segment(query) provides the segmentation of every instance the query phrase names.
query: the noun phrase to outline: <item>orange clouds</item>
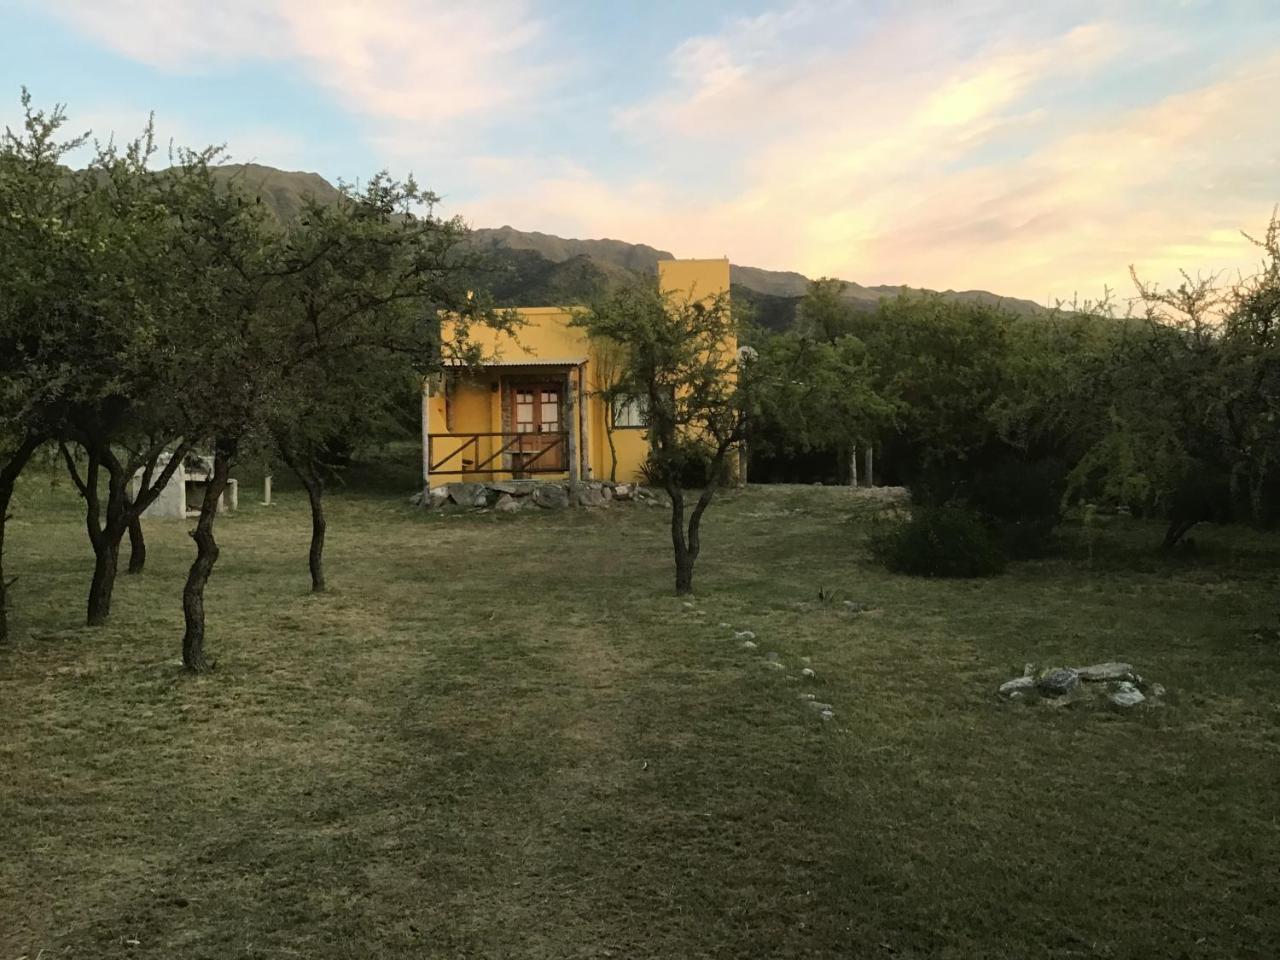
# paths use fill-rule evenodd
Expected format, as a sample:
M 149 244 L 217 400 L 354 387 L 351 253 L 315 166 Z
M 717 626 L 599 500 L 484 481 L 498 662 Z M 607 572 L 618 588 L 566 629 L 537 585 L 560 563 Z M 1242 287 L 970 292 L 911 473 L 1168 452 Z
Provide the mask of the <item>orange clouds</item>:
M 687 256 L 726 254 L 739 263 L 838 275 L 864 282 L 989 289 L 1039 300 L 1098 294 L 1106 284 L 1128 293 L 1127 266 L 1133 261 L 1146 276 L 1172 280 L 1178 267 L 1219 269 L 1246 263 L 1253 254 L 1237 229 L 1257 226 L 1280 196 L 1280 112 L 1274 109 L 1280 54 L 1225 69 L 1211 83 L 1143 105 L 1114 109 L 1105 100 L 1082 105 L 1060 119 L 1052 105 L 1054 87 L 1134 57 L 1143 39 L 1133 31 L 1104 22 L 1077 26 L 1038 46 L 994 41 L 966 58 L 943 60 L 895 75 L 882 72 L 886 62 L 921 63 L 919 46 L 948 25 L 915 21 L 890 23 L 842 59 L 821 56 L 783 63 L 766 55 L 768 24 L 755 19 L 724 36 L 688 41 L 675 52 L 670 91 L 619 112 L 619 127 L 664 162 L 656 175 L 629 182 L 606 181 L 586 173 L 540 177 L 516 194 L 498 190 L 465 208 L 475 223 L 504 223 L 580 236 L 612 236 L 647 242 Z M 732 143 L 724 184 L 682 183 L 682 161 Z

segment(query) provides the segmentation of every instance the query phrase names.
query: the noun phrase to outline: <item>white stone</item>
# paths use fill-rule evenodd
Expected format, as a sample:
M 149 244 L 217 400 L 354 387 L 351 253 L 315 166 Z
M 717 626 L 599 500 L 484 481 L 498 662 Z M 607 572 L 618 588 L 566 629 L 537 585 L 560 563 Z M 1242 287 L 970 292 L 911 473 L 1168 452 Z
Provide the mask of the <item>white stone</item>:
M 815 676 L 815 672 L 811 668 L 805 667 L 800 672 L 802 677 L 811 678 Z
M 1133 668 L 1131 664 L 1120 662 L 1106 662 L 1092 665 L 1075 667 L 1073 668 L 1082 681 L 1094 681 L 1133 680 Z
M 757 645 L 754 641 L 748 640 L 743 640 L 740 645 L 743 649 L 756 649 Z
M 1121 707 L 1131 707 L 1145 702 L 1146 698 L 1132 683 L 1122 680 L 1108 696 L 1111 703 Z
M 747 630 L 742 631 L 735 631 L 735 639 L 753 641 L 756 637 L 753 631 Z
M 998 689 L 999 694 L 1005 696 L 1011 696 L 1015 693 L 1020 692 L 1024 692 L 1034 688 L 1036 684 L 1035 678 L 1031 676 L 1025 676 L 1017 678 L 1011 679 L 1000 685 Z

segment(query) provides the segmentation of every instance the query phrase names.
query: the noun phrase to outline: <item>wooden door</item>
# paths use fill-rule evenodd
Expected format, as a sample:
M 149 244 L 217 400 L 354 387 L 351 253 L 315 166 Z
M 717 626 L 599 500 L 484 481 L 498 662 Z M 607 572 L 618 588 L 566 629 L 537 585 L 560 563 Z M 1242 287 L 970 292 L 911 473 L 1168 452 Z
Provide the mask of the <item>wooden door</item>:
M 527 463 L 529 471 L 559 471 L 565 469 L 565 446 L 563 432 L 566 426 L 563 420 L 563 384 L 556 383 L 513 384 L 511 406 L 514 429 L 518 436 L 513 452 L 513 474 L 522 474 Z

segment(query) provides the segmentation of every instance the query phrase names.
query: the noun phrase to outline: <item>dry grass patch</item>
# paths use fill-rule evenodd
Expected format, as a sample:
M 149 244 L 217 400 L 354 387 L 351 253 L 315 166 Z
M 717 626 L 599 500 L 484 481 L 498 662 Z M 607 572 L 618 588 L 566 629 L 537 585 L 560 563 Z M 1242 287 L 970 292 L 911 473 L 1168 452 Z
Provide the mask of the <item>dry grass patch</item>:
M 179 589 L 191 549 L 181 525 L 150 523 L 151 569 L 120 584 L 113 624 L 97 632 L 78 627 L 90 558 L 66 491 L 26 485 L 11 542 L 18 642 L 0 654 L 0 957 L 382 957 L 1099 956 L 1269 957 L 1280 953 L 1280 830 L 1275 819 L 1280 649 L 1256 628 L 1274 616 L 1280 550 L 1271 536 L 1207 530 L 1196 562 L 1168 562 L 1146 552 L 1156 532 L 1133 523 L 1066 532 L 1064 554 L 980 583 L 940 583 L 890 576 L 865 561 L 869 513 L 840 489 L 754 489 L 728 496 L 710 512 L 694 610 L 673 597 L 664 512 L 645 508 L 504 517 L 426 515 L 389 496 L 351 491 L 333 499 L 327 596 L 307 595 L 305 504 L 286 490 L 270 510 L 252 506 L 221 527 L 224 553 L 209 588 L 211 675 L 192 679 L 178 671 Z M 1123 658 L 1169 687 L 1168 706 L 1131 713 L 1031 710 L 997 702 L 993 690 L 1025 662 L 1082 662 Z M 758 650 L 743 651 L 720 622 L 757 633 Z M 803 690 L 836 707 L 828 724 L 800 701 Z M 843 598 L 873 604 L 875 613 L 847 614 Z M 763 669 L 766 652 L 777 651 L 785 670 Z M 799 679 L 802 656 L 811 658 L 815 679 Z

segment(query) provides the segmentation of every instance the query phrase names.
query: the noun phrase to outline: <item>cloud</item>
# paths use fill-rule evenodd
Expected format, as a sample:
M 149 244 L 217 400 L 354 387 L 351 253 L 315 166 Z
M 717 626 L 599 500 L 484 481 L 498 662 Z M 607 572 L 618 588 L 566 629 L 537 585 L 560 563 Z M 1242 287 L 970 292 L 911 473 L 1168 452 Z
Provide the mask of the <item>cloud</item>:
M 128 57 L 169 72 L 202 72 L 242 61 L 296 62 L 352 111 L 397 121 L 439 122 L 477 116 L 535 97 L 550 73 L 522 57 L 542 32 L 524 0 L 491 0 L 483 4 L 452 3 L 447 0 L 388 0 L 376 6 L 354 0 L 224 0 L 213 8 L 197 0 L 54 0 L 45 8 L 82 33 Z
M 1158 68 L 1174 49 L 1186 56 L 1187 38 L 1167 29 L 1154 33 L 1126 19 L 1022 20 L 1003 25 L 963 15 L 896 15 L 847 37 L 816 37 L 834 21 L 806 5 L 775 16 L 736 21 L 718 35 L 686 39 L 671 52 L 667 89 L 618 111 L 616 128 L 654 158 L 653 173 L 626 182 L 529 168 L 522 188 L 476 199 L 464 211 L 476 223 L 506 222 L 575 235 L 614 235 L 651 243 L 685 256 L 728 254 L 735 262 L 842 276 L 864 282 L 989 289 L 1040 300 L 1125 285 L 1130 262 L 1157 279 L 1172 279 L 1178 266 L 1220 268 L 1253 256 L 1237 229 L 1256 226 L 1280 196 L 1280 116 L 1273 109 L 1280 57 L 1267 53 L 1236 65 L 1225 63 L 1197 86 L 1164 76 L 1169 92 L 1113 106 L 1133 69 Z M 719 183 L 683 179 L 688 170 L 707 166 L 712 156 L 724 171 Z
M 1280 196 L 1280 112 L 1274 111 L 1280 22 L 1189 6 L 1155 11 L 1128 0 L 1082 0 L 1068 5 L 979 0 L 948 6 L 843 0 L 785 3 L 756 16 L 734 17 L 697 36 L 672 34 L 666 57 L 607 89 L 619 100 L 603 116 L 589 94 L 593 70 L 613 69 L 610 45 L 628 42 L 620 35 L 584 45 L 547 26 L 527 0 L 464 4 L 435 0 L 389 0 L 376 6 L 348 0 L 224 0 L 216 18 L 197 0 L 52 0 L 54 10 L 75 28 L 129 57 L 169 72 L 223 71 L 241 62 L 281 63 L 329 91 L 358 118 L 361 147 L 398 171 L 410 168 L 472 222 L 647 242 L 685 256 L 728 256 L 736 262 L 881 283 L 988 289 L 1039 299 L 1126 285 L 1129 262 L 1154 279 L 1173 279 L 1175 266 L 1225 267 L 1253 257 L 1237 230 L 1257 227 Z M 271 142 L 269 131 L 225 131 L 238 155 L 302 166 L 334 144 Z

